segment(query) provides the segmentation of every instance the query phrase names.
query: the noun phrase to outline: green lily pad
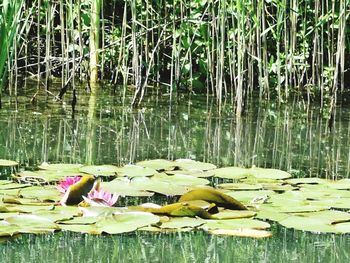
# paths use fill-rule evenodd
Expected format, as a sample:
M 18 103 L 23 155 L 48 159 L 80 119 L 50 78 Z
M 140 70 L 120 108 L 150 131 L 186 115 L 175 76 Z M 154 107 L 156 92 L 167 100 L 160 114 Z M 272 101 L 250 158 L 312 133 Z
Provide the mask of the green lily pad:
M 19 164 L 15 161 L 2 159 L 0 159 L 0 166 L 9 167 L 13 166 L 17 166 Z
M 99 217 L 87 216 L 89 217 L 75 217 L 72 219 L 67 220 L 63 220 L 58 223 L 62 224 L 77 225 L 86 225 L 95 224 L 99 219 Z
M 5 221 L 0 221 L 0 237 L 12 236 L 19 233 L 19 227 L 16 225 L 11 224 Z
M 289 173 L 281 170 L 275 169 L 271 169 L 254 167 L 250 169 L 249 173 L 256 178 L 265 179 L 284 179 L 289 178 L 292 176 Z
M 323 210 L 325 211 L 312 212 L 295 214 L 298 216 L 301 216 L 306 217 L 310 219 L 319 219 L 328 224 L 334 224 L 347 221 L 350 221 L 350 213 L 345 212 L 341 211 L 333 210 Z
M 223 210 L 218 213 L 212 215 L 212 218 L 215 219 L 230 219 L 243 218 L 247 218 L 254 217 L 256 214 L 256 212 L 247 210 L 230 210 L 227 209 Z
M 154 193 L 148 192 L 147 189 L 143 189 L 142 186 L 141 186 L 134 182 L 129 180 L 128 178 L 116 178 L 109 182 L 101 182 L 101 189 L 102 189 L 108 192 L 117 194 L 123 196 L 142 196 L 149 197 L 154 195 Z
M 124 167 L 118 168 L 117 173 L 118 176 L 125 176 L 130 178 L 137 177 L 142 177 L 151 176 L 157 173 L 158 172 L 154 169 L 137 165 L 125 165 Z
M 59 201 L 61 198 L 61 193 L 57 190 L 55 186 L 30 186 L 32 187 L 28 187 L 20 189 L 19 194 L 21 197 L 28 198 L 36 199 L 44 201 Z
M 39 205 L 22 205 L 10 204 L 6 204 L 6 208 L 8 212 L 14 212 L 29 213 L 33 213 L 42 210 L 51 210 L 55 207 L 52 205 L 45 206 Z
M 281 225 L 286 227 L 289 228 L 293 228 L 299 230 L 315 232 L 322 233 L 336 233 L 338 232 L 333 225 L 328 224 L 328 220 L 326 220 L 321 218 L 309 217 L 295 216 L 291 216 L 289 217 L 284 219 L 280 221 L 278 221 Z
M 214 172 L 212 172 L 216 170 L 201 171 L 193 170 L 187 171 L 189 170 L 174 170 L 168 171 L 168 170 L 164 172 L 169 175 L 188 175 L 196 177 L 205 178 L 212 177 L 214 176 Z
M 91 174 L 97 176 L 107 176 L 107 177 L 111 176 L 115 176 L 119 169 L 117 166 L 111 165 L 90 165 L 86 166 L 83 166 L 79 168 L 79 171 L 84 173 Z
M 201 227 L 205 230 L 220 229 L 242 229 L 246 228 L 253 229 L 266 229 L 270 227 L 270 226 L 271 225 L 266 222 L 260 221 L 255 219 L 251 219 L 244 218 L 240 219 L 236 219 L 216 220 L 207 220 L 206 224 Z
M 170 218 L 170 220 L 161 224 L 159 227 L 164 229 L 165 228 L 171 229 L 190 228 L 195 228 L 206 223 L 206 221 L 200 218 L 186 217 L 177 217 L 173 218 Z
M 145 226 L 158 223 L 159 221 L 159 217 L 150 213 L 144 212 L 128 212 L 126 213 L 116 214 L 106 217 L 102 219 L 96 223 L 97 230 L 105 233 L 112 234 L 116 234 L 130 232 L 134 231 L 139 228 Z
M 176 166 L 176 164 L 172 161 L 167 160 L 163 159 L 156 159 L 154 160 L 149 160 L 138 162 L 137 161 L 136 165 L 149 168 L 155 170 L 160 171 L 169 170 L 173 170 Z
M 232 179 L 236 180 L 246 178 L 248 175 L 249 177 L 249 169 L 238 167 L 222 167 L 224 168 L 220 168 L 213 170 L 213 171 L 215 175 L 214 176 L 216 177 L 228 179 Z
M 225 183 L 217 185 L 217 186 L 224 189 L 235 190 L 259 190 L 263 188 L 263 186 L 259 184 L 255 184 L 237 183 Z
M 254 204 L 254 200 L 265 200 L 276 194 L 274 191 L 268 190 L 260 190 L 256 191 L 233 191 L 225 192 L 225 194 L 230 196 L 243 203 L 246 204 L 253 202 Z
M 76 224 L 59 224 L 60 229 L 67 231 L 75 232 L 79 233 L 94 234 L 101 234 L 101 231 L 98 230 L 94 224 L 87 225 L 87 224 L 80 225 Z
M 20 215 L 9 217 L 5 219 L 5 221 L 11 224 L 17 225 L 19 227 L 18 232 L 23 233 L 43 233 L 52 232 L 58 229 L 59 229 L 58 225 L 53 222 L 50 220 L 44 217 L 34 215 L 20 214 Z
M 315 177 L 310 177 L 306 178 L 295 178 L 286 180 L 286 182 L 293 185 L 306 184 L 322 184 L 326 182 L 326 180 L 324 179 L 319 178 Z
M 215 169 L 216 167 L 215 165 L 208 163 L 196 161 L 189 159 L 177 159 L 175 162 L 176 166 L 181 170 L 204 171 Z
M 335 224 L 333 227 L 335 228 L 335 232 L 337 233 L 341 233 L 345 234 L 346 233 L 350 233 L 350 222 L 347 222 L 343 223 Z
M 289 217 L 290 215 L 286 213 L 279 212 L 275 210 L 271 209 L 262 209 L 257 213 L 256 218 L 259 219 L 265 220 L 276 221 L 278 222 L 285 219 Z
M 132 186 L 140 191 L 149 191 L 154 192 L 168 196 L 172 196 L 181 195 L 189 191 L 188 187 L 174 183 L 173 184 L 165 181 L 164 180 L 152 179 L 145 177 L 141 177 L 143 178 L 134 178 L 132 181 Z
M 76 172 L 68 170 L 59 171 L 51 170 L 40 170 L 35 172 L 29 171 L 24 171 L 16 174 L 15 177 L 22 182 L 27 183 L 49 183 L 56 182 L 63 179 L 63 178 L 71 176 L 75 176 L 79 174 L 79 171 Z
M 26 184 L 13 183 L 9 183 L 7 184 L 1 184 L 0 187 L 0 191 L 4 190 L 17 189 L 23 188 L 31 186 L 32 185 Z
M 155 182 L 163 182 L 185 186 L 197 186 L 206 185 L 210 183 L 207 179 L 195 177 L 196 176 L 186 175 L 177 174 L 175 175 L 168 175 L 165 173 L 156 173 L 151 179 L 151 181 Z
M 66 171 L 74 172 L 79 173 L 79 169 L 84 165 L 80 164 L 73 164 L 61 163 L 57 163 L 51 164 L 44 162 L 39 166 L 37 167 L 44 170 L 59 171 L 61 172 Z

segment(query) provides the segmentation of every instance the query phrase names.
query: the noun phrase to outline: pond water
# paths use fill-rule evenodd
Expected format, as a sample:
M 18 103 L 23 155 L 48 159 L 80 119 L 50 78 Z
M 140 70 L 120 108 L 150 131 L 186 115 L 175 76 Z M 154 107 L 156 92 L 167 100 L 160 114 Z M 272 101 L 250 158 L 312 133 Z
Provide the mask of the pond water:
M 52 96 L 39 93 L 33 104 L 29 98 L 35 91 L 28 86 L 17 99 L 6 96 L 2 98 L 3 107 L 0 111 L 0 159 L 12 159 L 21 163 L 21 169 L 30 169 L 44 161 L 92 164 L 127 164 L 147 159 L 162 158 L 170 159 L 189 158 L 213 163 L 219 166 L 229 165 L 270 167 L 290 171 L 297 177 L 317 176 L 337 179 L 350 177 L 350 113 L 348 103 L 344 100 L 336 110 L 335 123 L 331 130 L 317 105 L 308 107 L 302 98 L 282 105 L 251 99 L 246 101 L 246 110 L 241 118 L 236 117 L 230 100 L 224 102 L 221 116 L 217 110 L 215 98 L 199 95 L 178 95 L 169 105 L 169 95 L 155 94 L 146 97 L 140 108 L 135 109 L 129 108 L 131 97 L 105 87 L 95 94 L 78 94 L 78 102 L 74 118 L 69 103 L 71 94 L 66 94 L 65 103 L 53 102 Z M 137 233 L 108 236 L 92 236 L 68 233 L 58 233 L 47 235 L 26 235 L 0 243 L 0 262 L 190 262 L 347 262 L 349 257 L 350 235 L 316 234 L 286 229 L 273 225 L 273 238 L 258 240 L 243 238 L 213 236 L 202 232 L 161 234 Z M 2 178 L 10 173 L 10 169 L 1 169 Z

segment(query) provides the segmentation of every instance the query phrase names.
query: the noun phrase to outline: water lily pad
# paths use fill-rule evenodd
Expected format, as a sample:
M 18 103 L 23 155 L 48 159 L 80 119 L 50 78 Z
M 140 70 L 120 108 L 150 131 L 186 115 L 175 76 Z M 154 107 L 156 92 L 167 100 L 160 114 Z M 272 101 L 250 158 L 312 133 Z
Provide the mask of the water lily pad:
M 215 169 L 216 167 L 215 165 L 208 163 L 196 161 L 189 159 L 177 159 L 175 162 L 176 166 L 181 170 L 205 171 Z
M 60 224 L 79 225 L 86 225 L 95 224 L 99 219 L 99 217 L 87 216 L 89 217 L 75 217 L 72 219 L 67 220 L 63 220 L 59 222 Z
M 168 170 L 164 172 L 169 175 L 188 175 L 196 177 L 205 178 L 211 177 L 214 176 L 214 172 L 212 172 L 216 170 L 201 171 L 193 170 L 174 170 L 168 171 Z
M 145 226 L 158 223 L 159 221 L 159 217 L 150 213 L 144 212 L 126 212 L 128 213 L 115 214 L 104 218 L 96 223 L 96 226 L 99 231 L 110 234 L 116 234 L 130 232 L 134 231 L 139 228 Z
M 65 171 L 69 171 L 79 173 L 79 168 L 83 166 L 82 164 L 74 164 L 60 163 L 56 163 L 50 164 L 46 162 L 43 162 L 38 168 L 45 170 L 58 171 L 62 172 Z
M 253 202 L 255 200 L 266 200 L 271 196 L 275 195 L 277 194 L 273 191 L 269 190 L 259 190 L 257 191 L 233 191 L 225 192 L 225 194 L 230 196 L 243 203 L 246 204 Z
M 35 172 L 29 171 L 24 171 L 16 174 L 15 177 L 22 182 L 27 183 L 42 183 L 40 184 L 56 182 L 63 179 L 63 178 L 72 176 L 76 176 L 79 172 L 70 171 L 70 170 L 65 171 L 45 170 L 40 170 Z
M 158 172 L 154 169 L 137 165 L 125 165 L 124 167 L 118 168 L 117 173 L 118 176 L 125 176 L 130 178 L 137 177 L 142 177 L 151 176 L 157 173 Z
M 301 216 L 306 217 L 310 219 L 319 219 L 328 224 L 335 224 L 347 221 L 350 221 L 350 213 L 345 212 L 341 211 L 333 210 L 323 210 L 325 211 L 312 212 L 295 214 L 298 216 Z
M 12 236 L 19 233 L 19 227 L 17 225 L 11 224 L 5 221 L 0 221 L 0 237 Z
M 206 224 L 201 227 L 206 230 L 219 229 L 242 229 L 246 228 L 253 229 L 266 229 L 270 227 L 270 226 L 271 225 L 266 222 L 261 221 L 254 219 L 248 219 L 245 218 L 241 219 L 236 219 L 216 220 L 207 220 Z
M 152 196 L 154 193 L 149 192 L 141 186 L 136 183 L 131 181 L 127 178 L 116 178 L 109 182 L 102 182 L 101 185 L 101 189 L 105 190 L 105 191 L 123 196 Z
M 143 161 L 136 163 L 139 166 L 150 168 L 154 170 L 160 171 L 169 170 L 173 170 L 176 166 L 176 164 L 172 161 L 167 160 L 163 159 L 156 159 L 154 160 L 149 160 Z
M 80 225 L 76 224 L 59 224 L 60 229 L 67 231 L 75 232 L 79 233 L 94 234 L 101 234 L 101 231 L 98 230 L 94 224 L 87 225 L 87 224 Z
M 20 214 L 20 215 L 9 217 L 5 219 L 5 221 L 11 224 L 17 225 L 19 228 L 18 232 L 23 233 L 43 233 L 52 232 L 58 229 L 59 229 L 58 225 L 53 222 L 50 220 L 44 217 L 34 215 Z
M 249 173 L 256 178 L 273 179 L 285 179 L 291 177 L 291 174 L 287 172 L 281 170 L 275 169 L 270 169 L 254 167 L 250 169 Z
M 263 186 L 259 184 L 255 184 L 237 183 L 222 183 L 224 184 L 220 184 L 217 186 L 224 189 L 235 190 L 259 190 L 263 188 Z
M 51 210 L 55 207 L 52 205 L 48 205 L 44 206 L 40 205 L 22 205 L 10 204 L 6 204 L 6 208 L 8 212 L 14 212 L 29 213 L 33 213 L 42 210 Z
M 324 179 L 319 178 L 315 177 L 310 177 L 306 178 L 295 178 L 286 180 L 286 182 L 293 185 L 304 184 L 322 184 L 326 182 L 326 180 Z
M 9 167 L 13 166 L 17 166 L 19 164 L 15 161 L 2 159 L 0 159 L 0 166 Z
M 333 227 L 335 228 L 335 232 L 338 233 L 350 233 L 350 222 L 347 222 L 343 223 L 335 224 Z
M 273 236 L 271 235 L 273 234 L 269 231 L 256 229 L 244 228 L 242 229 L 217 229 L 209 230 L 208 232 L 211 234 L 217 235 L 234 236 L 242 237 L 259 238 L 265 238 Z
M 247 210 L 230 210 L 227 209 L 223 210 L 218 213 L 212 215 L 212 218 L 215 219 L 230 219 L 243 218 L 247 218 L 254 217 L 256 214 L 256 212 Z
M 213 170 L 213 171 L 215 175 L 214 176 L 216 177 L 228 179 L 233 179 L 238 180 L 236 179 L 241 179 L 245 178 L 250 175 L 249 173 L 249 169 L 238 167 L 222 167 L 224 168 L 220 168 Z
M 276 211 L 277 210 L 269 209 L 262 209 L 257 213 L 256 218 L 258 219 L 274 221 L 276 221 L 278 222 L 287 218 L 290 216 L 289 214 Z
M 309 217 L 295 216 L 291 216 L 289 217 L 284 219 L 278 222 L 283 226 L 284 226 L 288 228 L 292 228 L 300 230 L 307 231 L 322 233 L 335 233 L 339 232 L 334 228 L 334 226 L 329 224 L 327 220 L 320 218 Z
M 40 200 L 45 201 L 59 201 L 61 198 L 61 193 L 53 186 L 33 186 L 21 189 L 20 188 L 19 195 L 22 197 L 27 198 L 31 198 Z
M 86 165 L 88 166 L 83 166 L 79 168 L 79 171 L 84 173 L 91 174 L 97 176 L 115 176 L 119 169 L 117 166 L 111 165 Z
M 188 187 L 174 183 L 170 183 L 163 180 L 154 179 L 150 179 L 146 177 L 141 177 L 143 178 L 134 178 L 131 185 L 136 189 L 144 191 L 150 191 L 169 196 L 172 196 L 181 195 L 189 191 Z
M 14 189 L 18 189 L 28 187 L 32 185 L 26 184 L 13 183 L 9 183 L 7 184 L 1 184 L 0 187 L 0 191 L 5 190 Z
M 197 186 L 206 185 L 210 183 L 207 179 L 195 177 L 196 176 L 177 174 L 173 175 L 169 175 L 165 173 L 156 173 L 151 179 L 152 181 L 163 182 L 185 186 Z
M 159 227 L 162 228 L 171 228 L 175 229 L 186 228 L 191 227 L 189 228 L 194 228 L 204 224 L 206 221 L 200 218 L 186 217 L 177 217 L 175 218 L 169 218 L 171 219 L 167 222 L 162 223 Z

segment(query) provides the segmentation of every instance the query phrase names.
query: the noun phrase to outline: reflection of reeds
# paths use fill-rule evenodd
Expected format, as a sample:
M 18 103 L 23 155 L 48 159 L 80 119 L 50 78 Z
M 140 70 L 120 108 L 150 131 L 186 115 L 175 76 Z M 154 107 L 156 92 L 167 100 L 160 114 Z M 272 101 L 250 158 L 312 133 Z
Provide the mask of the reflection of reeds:
M 182 102 L 174 103 L 170 108 L 166 104 L 167 98 L 160 98 L 155 102 L 150 100 L 145 108 L 138 110 L 133 110 L 112 104 L 110 99 L 99 95 L 89 101 L 82 96 L 75 120 L 67 120 L 65 115 L 70 114 L 55 106 L 49 106 L 57 115 L 32 115 L 33 106 L 25 108 L 19 104 L 18 112 L 0 116 L 0 152 L 2 157 L 19 160 L 23 164 L 34 165 L 41 161 L 92 163 L 113 163 L 118 165 L 153 158 L 193 158 L 214 163 L 220 166 L 232 165 L 249 167 L 253 165 L 264 167 L 271 167 L 287 170 L 295 170 L 306 176 L 323 176 L 329 178 L 348 177 L 350 172 L 349 163 L 350 153 L 348 149 L 350 130 L 348 115 L 345 110 L 338 109 L 334 128 L 330 133 L 327 123 L 317 108 L 310 107 L 307 113 L 299 102 L 293 105 L 277 106 L 273 104 L 261 104 L 250 108 L 243 116 L 238 118 L 234 114 L 234 108 L 229 104 L 223 105 L 224 113 L 219 114 L 215 102 L 215 98 L 209 98 L 208 102 L 201 98 L 192 98 L 187 101 L 182 98 Z M 89 113 L 82 105 L 89 105 Z

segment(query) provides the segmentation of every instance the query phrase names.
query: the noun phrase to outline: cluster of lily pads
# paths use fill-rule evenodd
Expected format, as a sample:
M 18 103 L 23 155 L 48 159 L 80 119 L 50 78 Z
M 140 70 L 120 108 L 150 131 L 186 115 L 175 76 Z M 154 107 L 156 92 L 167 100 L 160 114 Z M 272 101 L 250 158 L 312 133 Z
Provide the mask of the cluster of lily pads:
M 228 167 L 218 168 L 212 164 L 186 159 L 180 159 L 173 161 L 158 159 L 144 161 L 121 167 L 110 165 L 52 164 L 44 163 L 39 166 L 37 171 L 28 171 L 14 172 L 11 179 L 0 180 L 0 238 L 23 233 L 46 233 L 60 230 L 94 234 L 115 234 L 136 231 L 166 232 L 203 230 L 212 234 L 257 237 L 271 237 L 270 222 L 276 222 L 285 227 L 321 233 L 350 233 L 350 179 L 344 179 L 336 181 L 319 178 L 291 178 L 291 174 L 277 169 Z M 131 206 L 122 206 L 117 198 L 141 197 L 140 200 L 159 195 L 175 196 L 177 201 L 170 203 L 141 203 Z M 0 160 L 0 166 L 16 166 L 17 162 Z M 213 181 L 219 182 L 213 187 Z

